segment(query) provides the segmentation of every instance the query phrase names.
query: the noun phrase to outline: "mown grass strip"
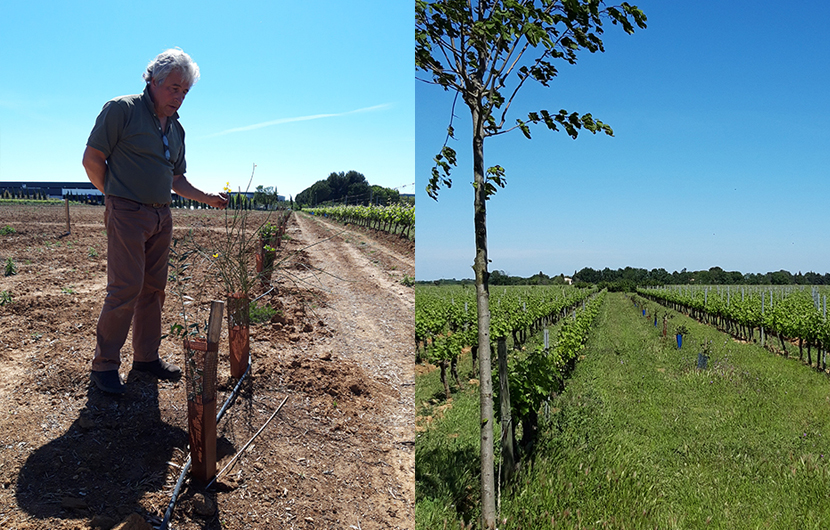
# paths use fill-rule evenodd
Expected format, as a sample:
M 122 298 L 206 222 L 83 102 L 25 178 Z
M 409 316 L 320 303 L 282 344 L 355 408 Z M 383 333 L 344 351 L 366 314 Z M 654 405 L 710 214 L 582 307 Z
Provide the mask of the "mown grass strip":
M 478 520 L 480 512 L 478 500 L 480 496 L 479 399 L 479 389 L 471 361 L 471 355 L 461 355 L 458 368 L 460 385 L 455 383 L 447 373 L 453 398 L 445 402 L 439 369 L 418 376 L 416 382 L 417 423 L 416 458 L 416 528 L 458 528 Z M 540 331 L 520 351 L 510 350 L 511 363 L 525 362 L 528 351 L 542 347 L 544 333 Z M 557 344 L 564 322 L 571 320 L 570 315 L 549 327 L 552 350 L 564 355 Z M 500 438 L 500 426 L 497 422 L 494 431 L 495 440 Z M 573 347 L 575 330 L 571 329 L 568 344 Z M 498 468 L 500 446 L 497 442 L 495 449 Z M 494 374 L 494 384 L 497 385 L 497 378 Z
M 462 389 L 451 383 L 452 399 L 448 401 L 444 400 L 444 391 L 438 369 L 418 376 L 416 386 L 416 529 L 442 528 L 449 523 L 448 528 L 460 528 L 459 520 L 478 518 L 478 501 L 480 497 L 479 396 L 477 380 L 473 378 L 473 369 L 470 353 L 460 356 L 458 371 Z M 498 439 L 499 431 L 497 423 L 494 436 Z
M 609 295 L 586 351 L 562 395 L 553 404 L 555 412 L 543 435 L 534 464 L 526 466 L 502 504 L 501 525 L 506 528 L 826 528 L 830 519 L 830 504 L 826 503 L 830 449 L 830 384 L 825 376 L 806 371 L 796 362 L 783 362 L 755 345 L 739 344 L 718 331 L 678 315 L 675 322 L 684 321 L 692 333 L 679 351 L 673 337 L 662 339 L 659 330 L 620 294 Z M 696 370 L 699 345 L 711 341 L 713 347 L 708 370 Z

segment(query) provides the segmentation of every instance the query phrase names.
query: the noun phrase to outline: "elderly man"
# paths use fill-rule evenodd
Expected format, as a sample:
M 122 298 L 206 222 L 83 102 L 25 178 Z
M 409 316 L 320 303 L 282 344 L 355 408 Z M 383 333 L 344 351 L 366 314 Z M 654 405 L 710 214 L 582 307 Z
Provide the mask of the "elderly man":
M 160 379 L 175 380 L 181 376 L 181 368 L 161 360 L 158 353 L 161 337 L 161 316 L 165 295 L 169 249 L 172 235 L 171 189 L 181 196 L 219 208 L 227 207 L 226 194 L 207 194 L 194 187 L 186 178 L 184 131 L 178 120 L 178 111 L 193 84 L 199 79 L 199 68 L 186 53 L 177 48 L 160 53 L 148 66 L 143 76 L 147 84 L 142 94 L 118 97 L 105 104 L 89 137 L 83 157 L 83 164 L 89 179 L 106 197 L 104 220 L 108 239 L 107 294 L 97 325 L 97 341 L 92 366 L 91 379 L 99 389 L 112 394 L 123 394 L 125 388 L 119 376 L 120 352 L 132 323 L 133 369 L 148 372 Z

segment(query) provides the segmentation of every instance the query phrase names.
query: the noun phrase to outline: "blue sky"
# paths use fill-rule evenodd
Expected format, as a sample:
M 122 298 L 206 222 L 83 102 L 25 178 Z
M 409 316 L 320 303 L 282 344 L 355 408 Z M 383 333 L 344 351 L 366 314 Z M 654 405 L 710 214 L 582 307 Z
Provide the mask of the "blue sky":
M 507 170 L 507 186 L 488 202 L 488 236 L 492 269 L 526 277 L 538 272 L 569 275 L 582 268 L 631 267 L 700 270 L 715 266 L 743 272 L 792 271 L 830 272 L 829 220 L 825 211 L 830 190 L 830 34 L 825 22 L 830 16 L 830 3 L 811 0 L 785 7 L 785 3 L 705 0 L 696 2 L 634 1 L 648 16 L 648 28 L 629 35 L 608 24 L 604 38 L 606 53 L 582 54 L 576 66 L 559 65 L 560 74 L 548 90 L 538 85 L 524 87 L 507 122 L 538 109 L 586 112 L 614 127 L 615 138 L 583 133 L 577 140 L 537 127 L 529 141 L 518 131 L 485 140 L 485 166 L 500 165 Z M 442 190 L 436 203 L 424 191 L 434 156 L 442 145 L 450 114 L 451 96 L 437 86 L 416 82 L 416 140 L 415 153 L 417 217 L 416 279 L 471 278 L 474 249 L 469 111 L 460 101 L 456 109 L 456 141 L 450 143 L 460 155 L 451 188 Z
M 414 89 L 412 77 L 413 6 L 408 2 L 358 0 L 350 2 L 211 2 L 36 1 L 5 3 L 0 21 L 0 60 L 4 66 L 0 82 L 0 181 L 87 181 L 80 161 L 88 136 L 103 103 L 116 96 L 142 92 L 144 85 L 141 75 L 148 62 L 166 48 L 179 47 L 192 56 L 201 69 L 201 80 L 193 87 L 179 113 L 186 132 L 188 179 L 206 191 L 218 191 L 229 181 L 234 190 L 247 185 L 254 162 L 257 167 L 251 190 L 258 185 L 277 187 L 279 194 L 294 195 L 333 172 L 357 170 L 371 183 L 412 193 L 414 180 Z

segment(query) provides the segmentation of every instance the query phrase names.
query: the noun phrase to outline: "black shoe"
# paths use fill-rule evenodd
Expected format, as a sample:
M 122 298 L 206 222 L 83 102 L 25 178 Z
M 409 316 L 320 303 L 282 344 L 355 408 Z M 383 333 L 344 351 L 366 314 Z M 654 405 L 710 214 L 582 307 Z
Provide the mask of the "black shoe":
M 102 391 L 111 394 L 124 394 L 126 390 L 125 386 L 121 381 L 118 370 L 110 370 L 108 371 L 92 371 L 90 377 L 91 381 Z
M 150 373 L 159 379 L 175 381 L 181 379 L 181 370 L 178 366 L 166 362 L 160 359 L 154 361 L 144 362 L 135 361 L 133 364 L 133 369 L 142 372 Z

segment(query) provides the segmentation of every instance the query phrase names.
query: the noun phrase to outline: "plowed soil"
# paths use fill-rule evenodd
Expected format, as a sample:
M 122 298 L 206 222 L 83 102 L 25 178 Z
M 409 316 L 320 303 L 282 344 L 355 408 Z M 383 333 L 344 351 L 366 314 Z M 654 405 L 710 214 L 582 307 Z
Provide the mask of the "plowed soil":
M 360 530 L 414 528 L 414 291 L 401 282 L 414 276 L 414 243 L 395 236 L 386 236 L 294 213 L 278 256 L 280 264 L 268 286 L 257 285 L 252 295 L 279 311 L 271 320 L 251 325 L 252 372 L 242 383 L 239 396 L 218 424 L 217 467 L 220 471 L 253 436 L 287 396 L 286 405 L 215 485 L 208 490 L 186 481 L 169 525 L 176 529 L 354 528 Z M 103 394 L 88 382 L 97 321 L 106 293 L 106 242 L 102 206 L 71 206 L 71 232 L 67 235 L 64 206 L 0 205 L 0 229 L 8 225 L 15 233 L 0 236 L 0 261 L 10 259 L 17 273 L 0 279 L 0 528 L 27 529 L 158 528 L 188 453 L 186 381 L 166 382 L 131 370 L 132 354 L 129 337 L 122 351 L 121 375 L 128 392 L 120 398 Z M 173 210 L 176 239 L 188 233 L 205 249 L 225 235 L 225 212 Z M 185 308 L 197 320 L 205 317 L 210 299 L 223 299 L 221 283 L 204 263 L 194 263 L 189 286 L 206 285 Z M 220 341 L 217 404 L 221 405 L 237 383 L 228 370 L 226 328 Z M 182 302 L 169 284 L 162 325 L 164 330 L 181 321 Z M 165 338 L 159 356 L 182 367 L 185 360 L 180 339 Z M 261 222 L 263 212 L 250 213 L 251 226 Z

